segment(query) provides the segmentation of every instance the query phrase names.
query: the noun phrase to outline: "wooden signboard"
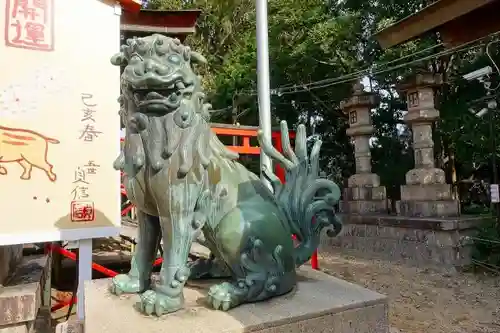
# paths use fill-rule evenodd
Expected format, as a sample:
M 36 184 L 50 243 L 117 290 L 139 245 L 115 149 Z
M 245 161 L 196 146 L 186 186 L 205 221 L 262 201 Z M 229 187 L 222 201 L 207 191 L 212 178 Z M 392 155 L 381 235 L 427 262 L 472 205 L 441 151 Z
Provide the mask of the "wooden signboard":
M 117 98 L 119 94 L 119 68 L 110 64 L 110 57 L 119 51 L 120 33 L 120 10 L 113 5 L 97 0 L 2 0 L 0 11 L 0 26 L 3 30 L 3 40 L 0 45 L 0 134 L 0 245 L 66 240 L 85 239 L 117 235 L 120 224 L 120 176 L 111 166 L 119 151 L 119 123 Z

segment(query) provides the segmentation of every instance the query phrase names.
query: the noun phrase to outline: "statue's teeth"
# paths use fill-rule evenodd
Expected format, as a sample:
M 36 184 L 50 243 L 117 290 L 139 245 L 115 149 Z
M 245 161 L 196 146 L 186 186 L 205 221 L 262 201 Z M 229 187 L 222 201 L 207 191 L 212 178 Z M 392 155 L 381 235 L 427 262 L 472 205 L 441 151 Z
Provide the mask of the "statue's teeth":
M 177 88 L 182 89 L 186 88 L 185 87 L 184 83 L 180 82 L 177 82 L 176 84 Z
M 162 95 L 158 93 L 153 91 L 154 92 L 150 92 L 146 95 L 145 99 L 148 100 L 160 99 L 164 97 Z

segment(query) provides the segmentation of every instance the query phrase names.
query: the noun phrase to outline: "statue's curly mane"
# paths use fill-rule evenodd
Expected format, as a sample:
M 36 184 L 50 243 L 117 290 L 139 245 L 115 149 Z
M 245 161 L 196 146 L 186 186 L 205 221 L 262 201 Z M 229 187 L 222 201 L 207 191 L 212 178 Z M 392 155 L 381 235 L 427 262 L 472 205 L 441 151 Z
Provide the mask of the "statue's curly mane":
M 141 137 L 140 143 L 143 147 L 136 147 L 138 154 L 138 160 L 144 161 L 155 170 L 159 171 L 165 166 L 172 168 L 177 168 L 179 176 L 184 176 L 189 173 L 192 167 L 201 164 L 205 169 L 213 158 L 234 160 L 238 158 L 238 154 L 227 149 L 210 128 L 209 123 L 202 117 L 198 114 L 193 114 L 192 126 L 184 128 L 177 126 L 174 120 L 175 112 L 159 117 L 146 117 L 143 115 L 135 117 L 141 124 L 142 129 L 136 133 Z
M 201 83 L 201 79 L 193 72 L 192 63 L 206 62 L 202 55 L 181 44 L 179 40 L 156 34 L 145 38 L 135 38 L 127 41 L 127 45 L 122 46 L 121 52 L 115 55 L 111 60 L 114 65 L 127 66 L 122 77 L 122 94 L 119 99 L 121 106 L 121 114 L 123 121 L 127 126 L 126 149 L 133 151 L 135 157 L 132 162 L 136 169 L 140 169 L 145 163 L 157 171 L 166 166 L 175 169 L 180 176 L 184 176 L 189 173 L 193 166 L 200 165 L 206 168 L 214 157 L 233 160 L 238 158 L 238 154 L 229 150 L 223 145 L 210 128 L 209 122 L 211 105 L 205 102 L 205 96 Z M 178 78 L 170 96 L 163 97 L 162 102 L 170 107 L 170 111 L 162 114 L 150 114 L 137 111 L 138 105 L 132 89 L 134 84 L 139 85 L 141 89 L 151 88 L 150 92 L 160 91 L 158 85 L 150 86 L 135 73 L 143 71 L 141 67 L 148 61 L 154 61 L 158 67 L 174 68 L 167 75 Z M 165 75 L 155 74 L 158 82 L 169 81 L 169 76 Z M 170 61 L 172 55 L 176 55 L 183 61 L 173 65 Z M 116 167 L 123 167 L 125 156 L 123 156 Z M 141 58 L 140 62 L 131 60 L 133 56 Z

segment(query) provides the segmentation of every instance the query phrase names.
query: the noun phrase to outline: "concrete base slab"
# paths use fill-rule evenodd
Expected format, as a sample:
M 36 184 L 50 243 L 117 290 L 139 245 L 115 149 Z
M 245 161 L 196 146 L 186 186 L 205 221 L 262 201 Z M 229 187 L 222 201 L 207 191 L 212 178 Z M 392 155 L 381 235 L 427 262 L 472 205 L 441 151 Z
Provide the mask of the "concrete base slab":
M 48 308 L 47 295 L 44 294 L 46 285 L 51 282 L 46 280 L 50 271 L 50 261 L 48 256 L 42 255 L 24 257 L 17 267 L 12 277 L 4 287 L 0 287 L 0 309 L 2 309 L 0 316 L 0 333 L 33 333 L 37 332 L 44 333 L 50 325 L 50 312 Z
M 135 310 L 134 306 L 139 300 L 139 295 L 133 295 L 117 297 L 110 294 L 107 288 L 111 282 L 107 279 L 95 280 L 86 285 L 86 309 L 85 332 L 128 333 L 147 332 L 164 333 L 230 333 L 251 332 L 274 333 L 389 333 L 387 297 L 318 271 L 302 268 L 299 272 L 299 282 L 297 288 L 287 295 L 264 302 L 244 305 L 227 312 L 215 311 L 206 307 L 204 303 L 208 287 L 217 281 L 190 281 L 185 290 L 186 308 L 176 313 L 157 318 L 144 316 Z
M 71 320 L 69 321 L 63 322 L 58 324 L 55 329 L 55 333 L 84 333 L 84 325 L 81 321 L 75 320 Z M 394 333 L 391 330 L 390 333 Z

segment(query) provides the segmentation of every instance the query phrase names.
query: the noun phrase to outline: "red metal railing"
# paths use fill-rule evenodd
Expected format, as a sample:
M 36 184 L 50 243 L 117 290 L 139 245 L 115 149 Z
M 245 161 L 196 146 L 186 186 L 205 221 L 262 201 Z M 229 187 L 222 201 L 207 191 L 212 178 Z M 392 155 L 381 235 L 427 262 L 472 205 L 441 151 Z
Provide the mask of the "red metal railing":
M 65 249 L 58 245 L 50 244 L 46 247 L 50 250 L 48 251 L 56 252 L 67 258 L 77 262 L 77 254 Z M 108 277 L 113 277 L 119 274 L 119 273 L 103 266 L 93 262 L 92 265 L 92 269 Z M 77 303 L 76 297 L 72 297 L 72 299 L 68 301 L 67 300 L 59 301 L 53 306 L 51 308 L 52 312 L 56 311 L 66 306 Z M 159 266 L 162 262 L 162 258 L 157 258 L 153 264 L 155 266 Z
M 63 248 L 58 245 L 53 244 L 46 245 L 51 252 L 56 252 L 69 259 L 76 261 L 77 259 L 77 254 Z M 118 273 L 114 271 L 96 263 L 92 263 L 92 269 L 100 272 L 105 275 L 109 277 L 115 277 Z M 53 312 L 58 310 L 73 303 L 76 303 L 76 297 L 72 297 L 70 301 L 58 301 L 55 305 L 51 307 L 51 311 Z

